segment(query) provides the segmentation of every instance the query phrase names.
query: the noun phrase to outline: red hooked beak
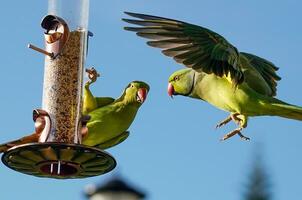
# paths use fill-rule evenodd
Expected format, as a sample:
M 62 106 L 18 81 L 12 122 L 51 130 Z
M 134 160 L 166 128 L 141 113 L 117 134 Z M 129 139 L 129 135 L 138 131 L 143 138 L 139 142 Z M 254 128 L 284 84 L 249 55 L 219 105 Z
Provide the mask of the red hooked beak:
M 146 99 L 147 95 L 148 92 L 146 88 L 140 88 L 137 93 L 137 100 L 139 103 L 143 103 Z
M 172 99 L 175 92 L 173 85 L 170 83 L 168 85 L 168 94 Z

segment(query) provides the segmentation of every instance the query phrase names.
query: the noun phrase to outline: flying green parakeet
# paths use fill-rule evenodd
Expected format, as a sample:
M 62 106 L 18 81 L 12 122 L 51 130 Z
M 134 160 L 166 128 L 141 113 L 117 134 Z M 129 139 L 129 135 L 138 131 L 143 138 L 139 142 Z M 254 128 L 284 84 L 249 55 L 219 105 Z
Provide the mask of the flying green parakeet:
M 268 115 L 271 116 L 278 116 L 291 119 L 302 120 L 302 107 L 289 104 L 275 98 L 277 82 L 281 79 L 276 73 L 278 69 L 274 64 L 267 60 L 249 53 L 241 52 L 220 35 L 206 28 L 176 20 L 149 15 L 125 12 L 129 15 L 138 19 L 123 19 L 123 21 L 139 26 L 135 27 L 125 27 L 125 30 L 133 31 L 140 36 L 151 40 L 146 43 L 153 47 L 161 48 L 164 55 L 171 57 L 177 62 L 184 65 L 189 69 L 184 69 L 177 71 L 169 77 L 168 92 L 170 96 L 177 95 L 181 95 L 203 100 L 218 108 L 230 113 L 229 117 L 217 124 L 218 128 L 233 120 L 239 127 L 225 135 L 221 140 L 225 140 L 237 134 L 243 139 L 250 140 L 240 132 L 247 127 L 248 117 Z
M 85 85 L 83 99 L 83 116 L 89 116 L 89 119 L 86 125 L 82 129 L 82 144 L 89 146 L 97 147 L 101 149 L 106 149 L 116 145 L 124 141 L 129 135 L 128 129 L 134 120 L 137 113 L 140 107 L 146 100 L 149 89 L 148 84 L 141 81 L 133 81 L 127 86 L 120 97 L 116 99 L 109 97 L 94 97 L 89 88 L 90 84 L 96 81 L 97 73 L 93 68 L 87 71 L 90 79 Z M 24 137 L 17 140 L 8 142 L 4 144 L 0 145 L 0 152 L 3 152 L 14 146 L 34 142 L 38 142 L 41 132 L 41 124 L 45 123 L 42 118 L 38 118 L 35 124 L 36 130 L 33 134 Z

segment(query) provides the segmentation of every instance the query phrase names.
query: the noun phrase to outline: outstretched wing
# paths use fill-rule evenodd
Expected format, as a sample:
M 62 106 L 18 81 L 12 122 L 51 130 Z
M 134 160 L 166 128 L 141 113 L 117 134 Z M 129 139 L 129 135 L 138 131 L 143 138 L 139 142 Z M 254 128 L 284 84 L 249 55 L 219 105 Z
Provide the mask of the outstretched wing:
M 267 60 L 252 54 L 243 52 L 240 52 L 240 54 L 244 56 L 248 61 L 250 66 L 256 69 L 265 81 L 268 86 L 270 87 L 271 91 L 271 96 L 275 96 L 276 95 L 277 87 L 276 89 L 277 83 L 277 81 L 281 80 L 281 76 L 280 78 L 276 73 L 276 72 L 279 68 L 274 65 L 274 64 Z
M 238 50 L 224 38 L 218 34 L 208 29 L 199 26 L 176 20 L 154 16 L 127 12 L 125 13 L 137 19 L 123 19 L 123 21 L 133 24 L 138 25 L 138 27 L 125 27 L 125 30 L 136 32 L 137 35 L 151 40 L 146 43 L 153 47 L 163 48 L 162 53 L 167 56 L 172 57 L 179 63 L 184 64 L 184 65 L 197 71 L 202 71 L 209 74 L 213 73 L 218 76 L 230 76 L 234 84 L 239 84 L 244 80 L 243 73 L 238 63 L 239 55 Z

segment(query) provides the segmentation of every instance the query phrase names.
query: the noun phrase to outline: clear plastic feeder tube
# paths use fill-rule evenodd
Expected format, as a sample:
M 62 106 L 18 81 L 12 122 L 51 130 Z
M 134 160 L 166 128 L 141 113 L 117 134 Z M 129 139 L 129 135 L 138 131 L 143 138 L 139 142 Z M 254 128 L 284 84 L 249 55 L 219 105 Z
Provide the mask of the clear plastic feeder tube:
M 82 90 L 83 80 L 83 72 L 87 47 L 88 24 L 89 8 L 89 0 L 48 0 L 48 17 L 46 21 L 51 21 L 50 23 L 46 22 L 44 26 L 47 27 L 45 34 L 46 51 L 51 53 L 58 52 L 55 56 L 46 56 L 45 60 L 44 81 L 43 92 L 42 109 L 48 112 L 51 118 L 51 129 L 49 135 L 40 137 L 40 142 L 52 142 L 75 143 L 80 143 L 81 139 L 80 131 L 81 127 Z M 52 22 L 58 19 L 64 22 L 65 26 L 61 26 Z M 63 40 L 63 42 L 58 42 L 58 45 L 54 45 L 56 40 Z
M 68 25 L 70 30 L 76 30 L 80 29 L 87 30 L 88 26 L 89 10 L 89 0 L 48 0 L 48 14 L 50 15 L 54 15 L 60 17 L 64 19 Z

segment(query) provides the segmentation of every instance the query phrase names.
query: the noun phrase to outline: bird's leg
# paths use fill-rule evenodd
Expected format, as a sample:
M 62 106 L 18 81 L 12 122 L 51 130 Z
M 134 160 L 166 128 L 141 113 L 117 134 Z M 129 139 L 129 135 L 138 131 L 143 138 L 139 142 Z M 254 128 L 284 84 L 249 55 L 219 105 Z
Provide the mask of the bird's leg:
M 216 128 L 219 128 L 225 125 L 231 121 L 232 120 L 237 124 L 239 124 L 241 119 L 237 118 L 239 117 L 237 116 L 241 114 L 237 113 L 231 113 L 227 118 L 220 122 L 216 125 Z
M 234 122 L 238 123 L 239 127 L 236 129 L 230 132 L 223 136 L 224 137 L 220 140 L 226 140 L 233 136 L 237 134 L 241 137 L 241 139 L 245 140 L 249 140 L 251 139 L 245 136 L 241 133 L 242 129 L 247 127 L 247 117 L 238 113 L 235 113 L 230 116 Z
M 228 116 L 228 117 L 220 122 L 216 125 L 216 128 L 219 128 L 225 125 L 231 121 L 232 120 L 231 116 Z
M 235 135 L 240 133 L 241 135 L 241 130 L 244 129 L 240 127 L 236 129 L 226 134 L 225 134 L 221 140 L 223 141 L 228 139 Z
M 86 71 L 88 75 L 89 80 L 85 83 L 83 98 L 83 110 L 82 110 L 84 115 L 87 114 L 93 110 L 97 108 L 97 103 L 95 98 L 91 92 L 89 88 L 90 84 L 91 84 L 97 80 L 97 76 L 98 78 L 100 76 L 96 70 L 93 67 L 89 69 L 86 69 Z
M 243 117 L 245 116 L 238 114 L 240 113 L 232 113 L 230 116 L 233 121 L 238 125 L 240 126 L 241 123 L 244 123 L 243 121 L 245 120 L 243 119 L 241 119 L 240 116 L 244 116 Z

